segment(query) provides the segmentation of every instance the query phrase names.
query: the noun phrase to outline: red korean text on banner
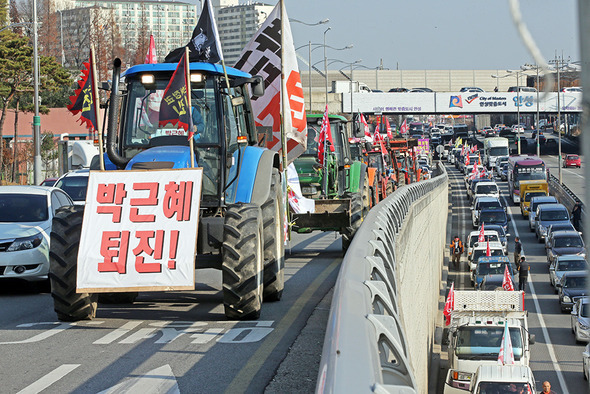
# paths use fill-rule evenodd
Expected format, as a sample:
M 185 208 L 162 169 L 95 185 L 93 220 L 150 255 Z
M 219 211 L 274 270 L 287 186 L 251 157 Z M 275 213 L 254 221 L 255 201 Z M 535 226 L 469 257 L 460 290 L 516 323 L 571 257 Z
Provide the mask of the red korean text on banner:
M 505 266 L 505 267 L 502 285 L 502 288 L 507 291 L 514 291 L 514 286 L 508 269 L 508 265 Z

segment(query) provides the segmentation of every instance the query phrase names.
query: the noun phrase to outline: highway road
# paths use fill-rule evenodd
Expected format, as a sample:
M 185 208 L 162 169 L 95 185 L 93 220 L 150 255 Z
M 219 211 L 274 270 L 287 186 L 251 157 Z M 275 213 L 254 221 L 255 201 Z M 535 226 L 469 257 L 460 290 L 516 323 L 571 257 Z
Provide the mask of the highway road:
M 334 286 L 342 256 L 340 239 L 332 233 L 314 233 L 304 235 L 294 234 L 286 261 L 285 276 L 286 284 L 282 301 L 264 304 L 260 320 L 239 322 L 226 320 L 223 313 L 220 272 L 215 270 L 197 270 L 199 280 L 197 291 L 161 293 L 141 293 L 135 305 L 100 305 L 95 320 L 75 323 L 57 322 L 50 294 L 30 291 L 18 283 L 3 284 L 0 293 L 0 393 L 115 393 L 131 387 L 138 392 L 150 392 L 215 393 L 314 392 L 330 300 L 322 301 Z M 282 361 L 293 359 L 288 352 L 310 319 L 319 303 L 323 317 L 306 338 L 307 346 L 299 347 L 296 359 L 287 369 L 280 368 Z
M 531 333 L 536 336 L 536 343 L 531 346 L 531 365 L 539 390 L 543 381 L 549 380 L 556 393 L 587 393 L 589 387 L 582 374 L 582 353 L 585 345 L 576 344 L 571 328 L 569 314 L 561 313 L 557 296 L 549 282 L 549 276 L 544 244 L 537 242 L 535 235 L 528 229 L 528 222 L 524 220 L 517 206 L 507 204 L 512 219 L 509 225 L 510 238 L 509 243 L 509 256 L 512 260 L 514 237 L 520 236 L 524 252 L 531 265 L 531 273 L 526 291 L 525 306 L 529 314 L 529 326 Z M 462 175 L 452 166 L 447 166 L 450 180 L 449 195 L 450 207 L 451 233 L 448 238 L 458 233 L 462 240 L 472 229 L 470 208 Z M 464 255 L 460 269 L 449 268 L 448 287 L 453 281 L 457 289 L 471 289 L 467 263 Z M 440 373 L 446 377 L 446 346 L 443 346 L 441 357 L 442 368 Z M 499 182 L 504 197 L 508 192 L 506 182 Z M 441 382 L 439 378 L 439 389 Z

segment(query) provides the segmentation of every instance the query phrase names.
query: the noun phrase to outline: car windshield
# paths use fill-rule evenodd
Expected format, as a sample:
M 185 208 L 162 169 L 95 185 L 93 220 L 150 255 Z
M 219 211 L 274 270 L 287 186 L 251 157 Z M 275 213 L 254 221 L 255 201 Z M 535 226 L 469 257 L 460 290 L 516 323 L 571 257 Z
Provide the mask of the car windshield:
M 494 200 L 492 201 L 483 201 L 479 202 L 479 209 L 502 208 L 501 203 L 500 204 L 499 200 Z
M 480 219 L 479 217 L 480 222 L 487 223 L 502 223 L 506 222 L 506 215 L 504 211 L 482 211 L 480 214 Z
M 532 393 L 533 391 L 531 387 L 528 383 L 496 382 L 481 382 L 477 388 L 476 394 L 499 393 Z
M 566 277 L 565 281 L 563 282 L 563 286 L 564 288 L 575 289 L 582 289 L 586 287 L 586 277 L 582 276 L 573 276 L 571 277 Z
M 580 157 L 577 156 L 567 156 L 567 160 L 576 160 Z
M 489 149 L 489 155 L 492 156 L 497 156 L 506 155 L 509 153 L 508 148 L 509 147 L 493 147 Z M 491 131 L 493 130 L 489 130 L 487 131 Z
M 463 326 L 458 328 L 456 347 L 456 352 L 460 359 L 473 359 L 475 355 L 479 359 L 488 359 L 493 360 L 497 359 L 501 344 L 504 331 L 504 327 L 475 327 Z M 522 340 L 520 330 L 515 327 L 509 329 L 515 360 L 520 360 L 522 354 Z
M 58 181 L 55 186 L 63 190 L 75 201 L 85 201 L 87 189 L 88 182 L 89 176 L 66 176 Z
M 581 237 L 569 236 L 567 237 L 559 237 L 554 239 L 554 247 L 558 248 L 565 247 L 576 247 L 578 248 L 583 247 L 583 243 Z
M 581 313 L 579 314 L 583 317 L 589 317 L 590 309 L 590 304 L 586 303 L 584 304 L 582 304 Z
M 305 155 L 310 155 L 317 156 L 319 139 L 321 127 L 321 125 L 314 124 L 312 123 L 308 123 L 307 132 L 307 149 L 302 153 Z M 336 132 L 339 128 L 339 125 L 335 122 L 330 122 L 330 126 L 332 131 L 332 139 L 337 157 L 343 157 L 343 148 L 340 140 Z M 327 146 L 331 143 L 327 142 Z
M 480 275 L 504 274 L 505 270 L 506 263 L 488 263 L 480 262 L 479 264 L 478 262 L 477 274 Z
M 541 196 L 546 196 L 546 193 L 544 192 L 528 192 L 530 193 L 525 193 L 524 200 L 526 202 L 530 202 L 530 200 L 532 197 Z
M 486 234 L 485 236 L 484 234 L 485 241 L 494 242 L 499 242 L 499 238 L 498 235 L 494 234 Z M 479 236 L 479 234 L 476 234 L 471 236 L 469 246 L 472 247 L 473 247 L 476 242 L 478 242 Z
M 557 271 L 572 271 L 583 270 L 587 269 L 587 265 L 585 261 L 581 260 L 559 260 L 557 268 Z
M 481 257 L 486 256 L 486 249 L 475 249 L 473 253 L 473 262 L 477 262 L 480 256 Z M 499 249 L 491 249 L 490 252 L 491 256 L 504 256 L 503 250 Z
M 49 217 L 47 199 L 46 195 L 40 195 L 16 194 L 0 194 L 0 222 L 39 222 L 48 220 Z
M 481 184 L 483 185 L 478 185 L 476 188 L 476 194 L 494 194 L 498 192 L 498 189 L 496 185 L 487 185 Z
M 469 160 L 469 165 L 474 165 L 478 163 L 479 163 L 479 157 L 477 156 L 473 157 L 470 157 Z
M 502 226 L 496 225 L 492 225 L 490 226 L 486 226 L 485 229 L 490 230 L 497 231 L 500 237 L 501 238 L 505 237 L 505 232 Z
M 569 220 L 569 217 L 567 211 L 563 209 L 559 210 L 547 210 L 541 211 L 539 216 L 539 220 L 544 221 L 557 221 L 561 220 L 564 221 Z

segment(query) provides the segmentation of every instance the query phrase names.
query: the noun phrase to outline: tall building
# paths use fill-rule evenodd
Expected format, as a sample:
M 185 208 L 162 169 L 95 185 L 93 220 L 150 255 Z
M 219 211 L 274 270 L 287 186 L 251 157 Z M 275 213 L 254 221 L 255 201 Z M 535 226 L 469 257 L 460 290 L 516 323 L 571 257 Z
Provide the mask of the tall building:
M 275 6 L 257 2 L 248 2 L 247 4 L 235 5 L 219 9 L 217 16 L 217 23 L 225 61 L 227 65 L 232 66 L 236 63 L 242 50 L 272 11 Z
M 90 0 L 78 0 L 70 1 L 62 0 L 57 5 L 63 9 L 57 8 L 59 13 L 64 44 L 65 66 L 78 68 L 81 64 L 79 59 L 87 60 L 90 43 L 90 36 L 98 37 L 97 44 L 103 41 L 106 45 L 111 37 L 121 37 L 117 41 L 124 54 L 117 54 L 122 57 L 124 64 L 129 65 L 142 61 L 147 49 L 150 34 L 154 35 L 158 60 L 162 61 L 171 50 L 184 45 L 188 42 L 196 25 L 200 9 L 199 5 L 181 1 Z M 114 48 L 111 52 L 117 52 Z M 106 38 L 101 41 L 100 37 Z

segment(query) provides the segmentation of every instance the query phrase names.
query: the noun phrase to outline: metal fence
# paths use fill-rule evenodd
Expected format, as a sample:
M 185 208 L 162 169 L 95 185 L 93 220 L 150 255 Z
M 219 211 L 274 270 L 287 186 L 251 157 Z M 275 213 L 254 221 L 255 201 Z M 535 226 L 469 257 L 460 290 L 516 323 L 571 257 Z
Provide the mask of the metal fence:
M 447 191 L 448 179 L 444 166 L 439 163 L 432 179 L 402 187 L 372 209 L 354 238 L 344 258 L 334 292 L 325 338 L 316 391 L 320 393 L 391 393 L 415 393 L 419 391 L 414 372 L 411 370 L 407 344 L 398 306 L 398 286 L 396 275 L 397 270 L 395 244 L 396 238 L 412 205 L 421 198 L 441 188 Z

